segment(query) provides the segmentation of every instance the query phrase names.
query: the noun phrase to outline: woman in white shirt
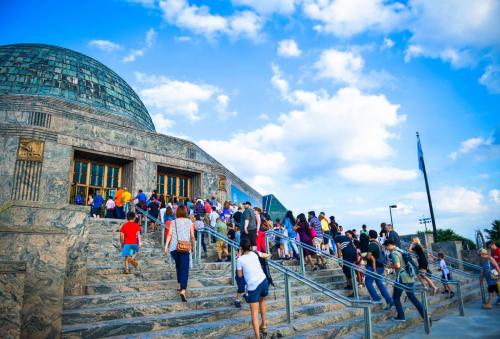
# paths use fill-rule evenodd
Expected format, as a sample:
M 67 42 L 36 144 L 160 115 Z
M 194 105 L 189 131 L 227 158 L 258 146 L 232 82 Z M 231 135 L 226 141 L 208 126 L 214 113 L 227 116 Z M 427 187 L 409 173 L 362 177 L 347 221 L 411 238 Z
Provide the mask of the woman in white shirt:
M 264 337 L 267 335 L 267 328 L 266 311 L 265 298 L 268 294 L 269 284 L 260 264 L 258 256 L 251 248 L 251 244 L 249 238 L 241 238 L 241 255 L 237 261 L 237 275 L 239 278 L 244 277 L 247 287 L 247 294 L 246 301 L 250 306 L 251 312 L 252 324 L 256 338 L 260 339 L 260 333 L 262 333 Z M 259 328 L 258 315 L 260 307 L 261 319 L 262 322 Z

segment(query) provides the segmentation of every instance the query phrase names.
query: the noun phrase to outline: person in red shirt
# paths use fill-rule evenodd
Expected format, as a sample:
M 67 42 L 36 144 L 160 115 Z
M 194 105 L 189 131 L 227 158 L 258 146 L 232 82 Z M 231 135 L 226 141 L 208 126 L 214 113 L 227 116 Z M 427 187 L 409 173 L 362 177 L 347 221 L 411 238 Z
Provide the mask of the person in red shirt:
M 140 231 L 140 225 L 134 222 L 135 216 L 135 212 L 127 212 L 127 222 L 121 227 L 120 232 L 120 247 L 122 251 L 121 256 L 125 258 L 125 268 L 124 273 L 129 275 L 129 263 L 136 267 L 137 267 L 138 263 L 135 259 L 139 250 L 142 246 L 141 236 Z
M 491 240 L 486 243 L 486 247 L 490 249 L 491 253 L 491 256 L 496 262 L 500 267 L 500 249 L 496 244 L 495 242 Z M 496 304 L 499 305 L 500 305 L 500 295 L 497 299 Z
M 500 266 L 500 247 L 499 249 L 494 241 L 488 241 L 486 245 L 487 245 L 487 248 L 489 248 L 491 252 L 491 256 Z

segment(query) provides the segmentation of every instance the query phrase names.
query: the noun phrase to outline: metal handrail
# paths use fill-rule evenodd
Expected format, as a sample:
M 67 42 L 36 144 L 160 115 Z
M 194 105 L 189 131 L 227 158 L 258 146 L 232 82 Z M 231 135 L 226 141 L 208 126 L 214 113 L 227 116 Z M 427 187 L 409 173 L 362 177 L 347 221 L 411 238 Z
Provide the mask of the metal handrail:
M 459 308 L 459 313 L 462 317 L 463 316 L 465 315 L 464 310 L 464 305 L 462 293 L 462 282 L 458 280 L 448 280 L 447 283 L 452 285 L 456 285 L 457 287 L 457 297 L 459 300 L 458 306 Z M 442 281 L 441 277 L 435 276 L 431 274 L 427 274 L 426 276 L 430 278 L 430 279 L 438 282 L 442 282 Z M 457 269 L 459 272 L 465 276 L 472 278 L 476 278 L 476 276 L 471 274 L 467 272 L 461 271 Z M 396 249 L 401 252 L 406 252 L 415 257 L 416 258 L 416 254 L 408 251 L 406 251 L 400 248 Z M 323 235 L 328 238 L 332 241 L 334 241 L 333 237 L 325 234 Z M 385 266 L 389 268 L 389 265 Z M 484 292 L 483 289 L 482 287 L 482 292 Z
M 445 259 L 451 262 L 454 262 L 465 267 L 468 267 L 476 271 L 481 271 L 481 266 L 472 263 L 459 259 L 446 255 L 445 254 Z M 424 251 L 426 254 L 430 254 L 435 257 L 437 258 L 438 257 L 438 253 L 434 251 L 426 249 L 422 247 Z M 408 247 L 412 244 L 409 242 L 400 240 L 401 244 L 406 246 Z M 459 270 L 461 269 L 457 269 L 455 270 Z
M 407 292 L 415 293 L 417 289 L 420 291 L 424 316 L 424 323 L 425 331 L 428 335 L 430 332 L 430 318 L 428 315 L 427 290 L 424 285 L 418 289 L 415 285 L 411 288 L 396 281 L 392 280 L 385 276 L 377 273 L 357 266 L 347 261 L 342 260 L 327 253 L 322 252 L 314 247 L 283 235 L 278 233 L 271 229 L 266 232 L 266 249 L 269 253 L 269 243 L 268 238 L 270 234 L 294 243 L 301 248 L 300 254 L 302 274 L 305 276 L 305 271 L 303 250 L 304 248 L 314 253 L 320 252 L 322 256 L 329 258 L 336 262 L 337 264 L 346 266 L 350 268 L 353 287 L 353 293 L 355 298 L 358 299 L 358 292 L 355 272 L 359 272 L 372 277 L 375 279 L 379 279 Z
M 329 289 L 322 285 L 279 264 L 272 260 L 268 260 L 269 266 L 283 273 L 285 278 L 285 290 L 287 317 L 288 324 L 293 321 L 292 312 L 291 287 L 289 279 L 290 277 L 314 289 L 338 302 L 347 307 L 360 308 L 364 309 L 365 333 L 365 338 L 372 339 L 371 309 L 371 302 L 368 300 L 363 300 L 357 299 L 353 300 L 342 295 L 335 291 Z M 236 251 L 239 250 L 239 246 L 235 241 L 231 240 L 224 236 L 209 228 L 205 228 L 199 231 L 208 234 L 227 243 L 232 248 L 231 253 L 231 263 L 233 284 L 235 284 L 236 266 Z M 195 252 L 195 258 L 199 263 L 200 258 L 201 240 L 200 236 L 197 241 Z
M 149 219 L 157 223 L 161 226 L 161 242 L 162 248 L 164 247 L 165 243 L 165 238 L 164 234 L 165 224 L 160 220 L 150 215 L 148 212 L 137 206 L 134 207 L 145 217 L 144 220 L 144 233 L 146 236 L 147 230 L 147 219 Z

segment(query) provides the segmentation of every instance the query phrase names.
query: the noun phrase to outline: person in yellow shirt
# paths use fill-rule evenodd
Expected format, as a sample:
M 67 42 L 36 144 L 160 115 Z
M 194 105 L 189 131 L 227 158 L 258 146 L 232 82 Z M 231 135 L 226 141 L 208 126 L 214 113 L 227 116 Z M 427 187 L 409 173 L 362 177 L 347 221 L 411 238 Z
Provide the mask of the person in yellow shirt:
M 130 192 L 128 191 L 127 187 L 125 187 L 123 188 L 124 192 L 122 193 L 122 197 L 124 209 L 124 213 L 126 216 L 128 212 L 132 211 L 132 196 Z
M 330 252 L 330 241 L 329 237 L 331 236 L 331 233 L 328 220 L 326 217 L 324 212 L 320 212 L 319 219 L 321 223 L 321 227 L 323 232 L 325 236 L 323 238 L 322 250 L 325 254 Z
M 122 219 L 124 218 L 123 209 L 124 202 L 123 201 L 122 195 L 124 191 L 121 187 L 118 187 L 118 188 L 115 194 L 114 199 L 115 204 L 116 216 L 117 219 Z

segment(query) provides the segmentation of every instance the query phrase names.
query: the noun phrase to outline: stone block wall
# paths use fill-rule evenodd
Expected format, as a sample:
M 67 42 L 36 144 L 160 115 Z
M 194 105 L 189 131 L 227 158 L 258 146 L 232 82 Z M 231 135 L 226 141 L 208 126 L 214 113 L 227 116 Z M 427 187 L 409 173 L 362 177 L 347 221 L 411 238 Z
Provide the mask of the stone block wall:
M 24 296 L 25 278 L 26 266 L 24 262 L 6 261 L 0 261 L 0 338 L 11 339 L 21 338 L 21 326 L 22 318 L 21 314 L 23 306 Z
M 38 338 L 59 338 L 61 333 L 61 326 L 63 299 L 65 293 L 69 295 L 82 293 L 86 280 L 84 265 L 85 261 L 84 251 L 87 244 L 87 235 L 85 224 L 88 213 L 88 209 L 78 206 L 65 205 L 61 206 L 42 203 L 14 201 L 8 209 L 0 213 L 0 257 L 5 260 L 26 262 L 26 269 L 23 307 L 21 313 L 22 322 L 21 337 Z

